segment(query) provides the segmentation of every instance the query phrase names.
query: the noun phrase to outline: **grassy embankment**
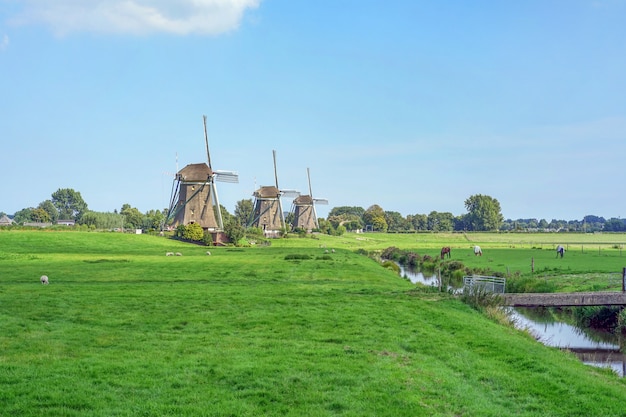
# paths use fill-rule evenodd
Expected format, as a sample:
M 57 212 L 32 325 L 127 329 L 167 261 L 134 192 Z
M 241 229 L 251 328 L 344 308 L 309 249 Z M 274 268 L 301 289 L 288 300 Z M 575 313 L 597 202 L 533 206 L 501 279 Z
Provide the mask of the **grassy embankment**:
M 211 248 L 211 256 L 204 255 L 207 248 L 149 236 L 99 233 L 27 232 L 0 232 L 0 416 L 144 416 L 161 415 L 192 416 L 331 416 L 624 416 L 626 382 L 608 371 L 583 365 L 573 356 L 543 346 L 526 334 L 495 323 L 446 294 L 419 293 L 413 286 L 352 249 L 384 249 L 385 245 L 353 235 L 336 238 L 277 240 L 270 248 Z M 439 242 L 416 241 L 408 243 L 438 253 Z M 469 262 L 489 262 L 488 244 L 480 242 L 486 251 L 482 259 L 467 257 Z M 50 286 L 38 284 L 42 273 L 50 277 Z M 165 251 L 182 252 L 182 257 L 165 257 Z M 319 245 L 337 250 L 326 256 Z M 310 259 L 287 260 L 292 255 Z

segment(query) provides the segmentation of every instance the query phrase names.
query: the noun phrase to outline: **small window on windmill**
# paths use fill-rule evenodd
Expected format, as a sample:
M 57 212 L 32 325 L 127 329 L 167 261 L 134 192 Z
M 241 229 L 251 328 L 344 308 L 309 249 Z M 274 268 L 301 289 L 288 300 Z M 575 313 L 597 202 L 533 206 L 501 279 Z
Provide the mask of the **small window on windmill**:
M 192 191 L 195 191 L 195 185 L 192 185 L 191 188 Z

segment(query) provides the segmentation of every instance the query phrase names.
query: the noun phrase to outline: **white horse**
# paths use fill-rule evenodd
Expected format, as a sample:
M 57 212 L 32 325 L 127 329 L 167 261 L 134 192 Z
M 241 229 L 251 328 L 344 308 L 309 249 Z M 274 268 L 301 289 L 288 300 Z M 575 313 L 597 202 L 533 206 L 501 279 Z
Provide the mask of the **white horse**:
M 562 257 L 563 259 L 563 254 L 564 256 L 565 249 L 562 245 L 558 245 L 556 249 L 557 254 L 557 258 L 558 258 L 560 254 L 561 259 Z
M 474 246 L 474 252 L 475 256 L 482 256 L 482 251 L 480 247 L 480 246 L 475 245 L 477 246 Z

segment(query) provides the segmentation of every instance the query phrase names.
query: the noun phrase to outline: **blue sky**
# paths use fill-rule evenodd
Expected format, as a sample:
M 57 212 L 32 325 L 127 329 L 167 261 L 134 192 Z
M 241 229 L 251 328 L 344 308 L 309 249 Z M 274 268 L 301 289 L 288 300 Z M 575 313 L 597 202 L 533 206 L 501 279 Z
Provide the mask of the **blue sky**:
M 219 184 L 220 203 L 232 213 L 238 200 L 249 198 L 256 187 L 274 184 L 272 150 L 276 150 L 280 187 L 308 192 L 306 168 L 310 168 L 314 197 L 327 198 L 331 204 L 317 208 L 322 217 L 334 206 L 378 206 L 403 214 L 427 214 L 434 211 L 465 215 L 464 200 L 477 193 L 498 199 L 505 218 L 581 219 L 589 213 L 607 218 L 626 216 L 624 161 L 626 154 L 626 1 L 433 1 L 141 0 L 0 0 L 0 175 L 2 179 L 0 210 L 10 214 L 26 207 L 35 207 L 61 187 L 79 191 L 91 210 L 112 211 L 127 203 L 143 212 L 167 207 L 175 168 L 206 161 L 202 115 L 206 115 L 213 168 L 239 172 L 239 184 Z

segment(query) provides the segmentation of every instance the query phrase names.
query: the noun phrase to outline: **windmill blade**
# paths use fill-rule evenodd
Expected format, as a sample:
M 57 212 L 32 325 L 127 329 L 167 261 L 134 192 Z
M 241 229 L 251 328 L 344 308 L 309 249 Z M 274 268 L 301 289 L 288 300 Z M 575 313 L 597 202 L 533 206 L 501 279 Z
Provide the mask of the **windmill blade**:
M 322 205 L 326 205 L 330 203 L 329 202 L 328 199 L 322 198 L 314 198 L 313 201 L 316 204 Z
M 311 197 L 313 196 L 312 191 L 310 175 L 310 170 L 307 166 L 307 174 L 309 190 L 309 194 Z
M 204 132 L 206 148 L 207 156 L 207 160 L 209 168 L 210 169 L 212 169 L 210 154 L 209 149 L 208 141 L 208 137 L 206 123 L 207 116 L 205 115 L 203 115 Z
M 221 170 L 212 172 L 215 174 L 215 180 L 220 182 L 233 183 L 238 183 L 238 173 L 234 171 L 226 171 Z
M 283 195 L 287 197 L 298 197 L 302 194 L 298 191 L 293 189 L 286 189 L 284 190 L 280 190 L 281 195 Z
M 273 150 L 273 161 L 274 167 L 275 181 L 275 185 L 277 189 L 280 189 L 278 183 L 277 169 L 276 158 L 276 152 L 277 151 Z

